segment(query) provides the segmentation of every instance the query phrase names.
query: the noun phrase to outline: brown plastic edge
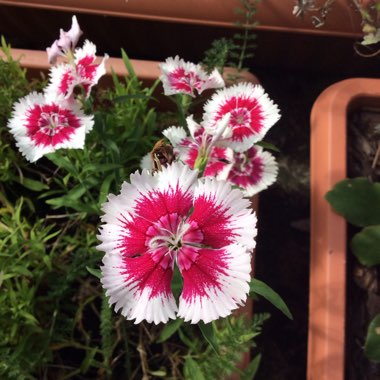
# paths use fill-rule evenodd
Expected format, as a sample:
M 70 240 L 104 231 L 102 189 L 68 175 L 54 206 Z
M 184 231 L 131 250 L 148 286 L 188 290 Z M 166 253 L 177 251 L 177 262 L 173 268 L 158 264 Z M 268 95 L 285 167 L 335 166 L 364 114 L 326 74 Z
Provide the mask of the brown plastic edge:
M 185 0 L 176 1 L 170 0 L 81 0 L 0 0 L 0 4 L 11 6 L 35 8 L 76 13 L 85 13 L 143 20 L 209 26 L 213 27 L 236 28 L 235 24 L 237 17 L 234 10 L 242 5 L 238 0 Z M 314 27 L 311 21 L 311 15 L 301 18 L 297 18 L 291 13 L 296 2 L 292 0 L 266 0 L 258 3 L 256 18 L 258 24 L 254 29 L 266 31 L 320 35 L 355 38 L 362 36 L 361 19 L 358 12 L 345 0 L 335 0 L 334 7 L 330 13 L 326 23 L 323 27 L 319 28 Z
M 344 380 L 346 299 L 346 221 L 334 212 L 324 198 L 325 194 L 339 181 L 346 177 L 346 121 L 348 111 L 355 107 L 361 106 L 377 99 L 378 105 L 380 100 L 380 79 L 354 78 L 339 82 L 327 88 L 317 99 L 312 108 L 311 117 L 311 218 L 309 323 L 308 342 L 307 380 Z
M 42 51 L 22 49 L 11 49 L 12 58 L 19 61 L 22 67 L 34 70 L 40 70 L 45 71 L 49 70 L 50 66 L 47 59 L 47 55 L 46 51 Z M 130 59 L 132 66 L 133 67 L 137 77 L 143 81 L 153 81 L 159 78 L 161 74 L 159 67 L 160 62 L 144 60 Z M 122 76 L 129 75 L 122 58 L 110 57 L 106 61 L 106 72 L 109 76 L 113 72 L 118 76 Z M 248 71 L 243 71 L 238 74 L 242 80 L 255 84 L 259 84 L 259 81 L 257 77 Z M 224 76 L 232 75 L 236 75 L 236 71 L 234 68 L 226 67 L 224 71 Z M 0 50 L 0 57 L 4 57 L 4 53 Z M 100 57 L 97 59 L 100 61 Z

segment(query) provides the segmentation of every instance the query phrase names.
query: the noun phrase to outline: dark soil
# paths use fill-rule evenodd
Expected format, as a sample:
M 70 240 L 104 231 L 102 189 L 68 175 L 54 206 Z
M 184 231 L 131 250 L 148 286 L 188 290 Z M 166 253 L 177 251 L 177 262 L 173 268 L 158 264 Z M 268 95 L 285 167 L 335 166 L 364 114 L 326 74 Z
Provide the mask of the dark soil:
M 380 380 L 380 365 L 370 361 L 364 356 L 363 348 L 369 323 L 380 311 L 380 266 L 369 268 L 361 265 L 348 248 L 347 285 L 348 283 L 346 338 L 346 371 L 348 380 Z M 379 135 L 374 129 L 380 124 L 380 109 L 357 109 L 348 116 L 348 174 L 350 178 L 361 176 L 369 177 L 374 181 L 380 181 L 380 164 L 372 170 L 372 165 L 379 141 Z M 349 226 L 349 240 L 361 229 Z

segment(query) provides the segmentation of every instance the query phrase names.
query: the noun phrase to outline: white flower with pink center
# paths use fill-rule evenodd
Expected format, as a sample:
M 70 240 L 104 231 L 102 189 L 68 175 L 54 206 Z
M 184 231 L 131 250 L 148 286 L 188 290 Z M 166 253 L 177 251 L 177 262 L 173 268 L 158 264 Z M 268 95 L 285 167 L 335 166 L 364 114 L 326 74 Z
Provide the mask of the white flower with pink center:
M 96 63 L 96 46 L 88 40 L 86 40 L 82 48 L 76 49 L 74 56 L 74 62 L 60 64 L 51 68 L 50 77 L 50 82 L 46 90 L 46 93 L 49 98 L 53 98 L 59 95 L 63 95 L 66 99 L 72 96 L 74 89 L 78 86 L 82 87 L 86 98 L 89 96 L 92 88 L 106 72 L 105 65 L 105 60 L 109 58 L 106 54 L 100 64 Z
M 273 155 L 265 151 L 260 146 L 255 146 L 244 152 L 235 152 L 233 160 L 234 160 L 234 164 L 231 169 L 228 175 L 227 180 L 233 184 L 239 186 L 247 197 L 253 196 L 273 184 L 276 180 L 278 172 L 278 166 Z
M 218 90 L 206 104 L 204 108 L 204 125 L 209 134 L 215 134 L 217 130 L 217 122 L 228 113 L 230 113 L 230 118 L 229 127 L 232 131 L 231 135 L 228 139 L 224 139 L 224 143 L 236 151 L 244 151 L 263 138 L 269 129 L 279 120 L 280 116 L 278 107 L 269 98 L 262 86 L 249 83 L 241 83 L 224 89 Z
M 163 63 L 159 64 L 162 74 L 160 78 L 163 84 L 165 95 L 170 95 L 182 93 L 190 95 L 194 97 L 196 91 L 200 94 L 207 89 L 224 87 L 225 84 L 223 79 L 217 69 L 213 70 L 211 74 L 209 74 L 202 68 L 200 64 L 195 64 L 190 62 L 186 62 L 177 56 L 174 58 L 170 57 Z
M 54 101 L 47 101 L 44 95 L 39 93 L 34 92 L 15 103 L 12 116 L 8 123 L 11 132 L 15 137 L 18 148 L 28 161 L 33 162 L 37 160 L 46 154 L 62 148 L 83 148 L 85 139 L 85 134 L 91 130 L 94 122 L 92 116 L 87 116 L 74 104 L 63 101 L 62 99 Z
M 101 242 L 97 249 L 104 251 L 101 281 L 111 304 L 115 304 L 115 311 L 121 310 L 123 316 L 138 323 L 144 320 L 156 323 L 165 322 L 178 316 L 192 323 L 202 321 L 206 323 L 221 317 L 225 317 L 245 302 L 248 293 L 251 267 L 251 253 L 255 245 L 256 217 L 252 212 L 249 201 L 243 198 L 241 190 L 231 188 L 228 183 L 211 178 L 197 179 L 197 172 L 180 163 L 174 163 L 151 176 L 147 171 L 131 175 L 130 183 L 124 183 L 119 196 L 111 195 L 103 206 L 104 214 L 98 238 Z M 171 283 L 175 262 L 183 278 L 183 288 L 178 307 L 171 289 Z

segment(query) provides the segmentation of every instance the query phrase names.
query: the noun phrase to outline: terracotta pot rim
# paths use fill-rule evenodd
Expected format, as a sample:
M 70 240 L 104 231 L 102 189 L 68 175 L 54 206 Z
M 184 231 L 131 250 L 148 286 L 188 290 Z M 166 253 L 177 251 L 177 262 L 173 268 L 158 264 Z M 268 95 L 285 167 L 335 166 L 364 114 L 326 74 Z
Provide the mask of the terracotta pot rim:
M 325 194 L 339 181 L 346 177 L 346 136 L 347 112 L 362 105 L 367 101 L 380 100 L 380 79 L 360 78 L 352 78 L 334 84 L 321 93 L 314 104 L 311 114 L 311 224 L 309 322 L 307 380 L 344 380 L 344 374 L 346 299 L 346 221 L 334 212 L 324 198 Z

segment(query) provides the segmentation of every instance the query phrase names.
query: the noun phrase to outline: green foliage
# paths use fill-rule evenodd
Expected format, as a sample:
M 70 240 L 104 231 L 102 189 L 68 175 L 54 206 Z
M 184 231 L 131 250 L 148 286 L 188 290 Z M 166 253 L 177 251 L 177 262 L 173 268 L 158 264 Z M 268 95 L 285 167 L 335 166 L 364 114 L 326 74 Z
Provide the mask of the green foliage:
M 268 315 L 257 315 L 249 322 L 242 316 L 233 316 L 211 324 L 189 325 L 178 319 L 163 326 L 141 324 L 137 326 L 113 312 L 101 287 L 99 276 L 102 254 L 95 248 L 99 243 L 96 236 L 101 208 L 109 193 L 117 193 L 125 180 L 139 168 L 141 158 L 151 150 L 159 135 L 158 118 L 174 117 L 157 113 L 153 94 L 158 82 L 149 87 L 144 87 L 137 77 L 125 51 L 122 56 L 129 74 L 126 78 L 113 77 L 113 86 L 97 92 L 85 105 L 87 112 L 94 115 L 95 123 L 83 150 L 59 150 L 40 159 L 37 164 L 28 164 L 18 151 L 6 125 L 13 103 L 32 90 L 25 71 L 11 57 L 8 46 L 3 40 L 3 50 L 7 60 L 0 60 L 0 78 L 5 82 L 0 88 L 1 125 L 0 129 L 0 296 L 0 379 L 81 378 L 124 378 L 137 379 L 146 376 L 180 379 L 219 379 L 233 372 L 242 355 L 255 345 L 254 341 Z M 177 297 L 182 287 L 182 280 L 177 269 L 174 273 L 173 292 Z M 246 379 L 256 372 L 260 359 L 256 356 L 245 373 Z M 188 98 L 177 98 L 184 117 L 190 104 Z M 35 82 L 32 87 L 38 89 L 43 84 Z
M 255 21 L 256 7 L 259 0 L 240 0 L 241 6 L 234 10 L 239 20 L 235 24 L 239 31 L 234 34 L 232 38 L 223 38 L 213 41 L 211 48 L 205 52 L 205 56 L 203 62 L 207 69 L 210 71 L 217 67 L 223 73 L 223 67 L 228 66 L 233 67 L 240 71 L 244 69 L 244 65 L 246 61 L 254 56 L 253 51 L 256 46 L 253 42 L 257 37 L 253 30 L 259 24 Z
M 214 327 L 214 338 L 218 348 L 217 353 L 210 345 L 203 353 L 200 349 L 197 355 L 193 357 L 199 366 L 200 369 L 206 379 L 222 379 L 233 373 L 237 373 L 243 376 L 245 371 L 236 368 L 236 364 L 241 360 L 249 348 L 255 347 L 254 339 L 261 333 L 263 323 L 269 318 L 269 314 L 255 314 L 251 321 L 247 321 L 244 316 L 233 316 L 209 325 Z M 246 368 L 248 374 L 251 368 Z
M 361 227 L 372 225 L 380 224 L 380 183 L 375 183 L 371 182 L 366 178 L 345 179 L 336 184 L 334 188 L 325 195 L 326 199 L 337 212 L 345 217 L 349 223 Z
M 380 225 L 373 226 L 369 226 L 364 228 L 360 232 L 355 235 L 351 241 L 351 249 L 354 254 L 362 264 L 370 267 L 380 264 Z
M 205 52 L 205 56 L 203 62 L 209 72 L 216 68 L 222 73 L 225 66 L 226 66 L 230 56 L 230 52 L 231 52 L 235 45 L 232 39 L 223 38 L 214 40 L 210 49 Z
M 148 152 L 157 138 L 155 109 L 150 104 L 156 84 L 146 89 L 134 74 L 127 56 L 123 53 L 124 62 L 129 66 L 130 77 L 121 79 L 114 76 L 114 86 L 99 93 L 85 105 L 88 111 L 95 115 L 95 127 L 86 142 L 86 148 L 82 150 L 60 150 L 40 160 L 37 166 L 28 164 L 18 152 L 6 125 L 14 102 L 32 90 L 40 88 L 43 84 L 35 82 L 32 86 L 27 78 L 27 74 L 11 56 L 9 47 L 2 39 L 2 46 L 4 59 L 0 60 L 0 122 L 0 180 L 0 282 L 1 292 L 0 325 L 0 377 L 6 379 L 71 378 L 82 374 L 94 379 L 98 372 L 110 377 L 114 359 L 114 351 L 119 341 L 115 333 L 121 334 L 121 328 L 116 329 L 115 316 L 102 293 L 100 281 L 93 275 L 99 266 L 102 254 L 95 249 L 98 242 L 96 236 L 101 205 L 110 192 L 118 192 L 123 181 L 138 168 L 142 156 Z M 67 359 L 67 351 L 76 359 Z
M 263 282 L 253 277 L 250 284 L 250 293 L 258 294 L 263 297 L 270 302 L 277 308 L 285 314 L 289 319 L 294 319 L 290 311 L 285 303 L 278 293 L 277 293 L 271 288 Z
M 350 244 L 352 251 L 362 265 L 371 267 L 380 264 L 380 183 L 376 182 L 372 182 L 365 178 L 358 177 L 353 179 L 346 179 L 336 184 L 334 188 L 326 194 L 325 198 L 336 211 L 344 217 L 347 221 L 356 226 L 364 228 L 353 236 Z M 364 348 L 364 352 L 369 359 L 376 362 L 380 362 L 380 314 L 373 319 L 368 328 L 366 340 Z M 373 166 L 375 168 L 376 161 Z
M 368 329 L 364 350 L 365 350 L 365 353 L 369 359 L 375 362 L 380 362 L 380 314 L 378 314 L 371 322 Z

